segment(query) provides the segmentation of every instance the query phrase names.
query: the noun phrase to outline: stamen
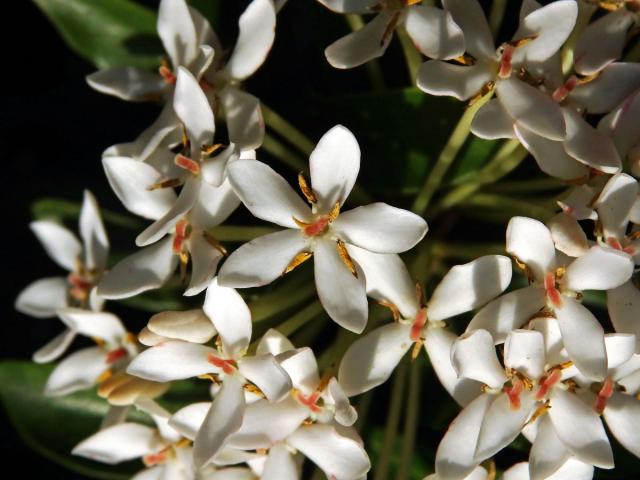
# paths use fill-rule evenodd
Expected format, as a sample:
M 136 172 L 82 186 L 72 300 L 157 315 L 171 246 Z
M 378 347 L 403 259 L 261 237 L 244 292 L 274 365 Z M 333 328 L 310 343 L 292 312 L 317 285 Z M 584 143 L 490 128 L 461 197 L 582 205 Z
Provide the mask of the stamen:
M 557 308 L 561 308 L 563 304 L 562 296 L 558 290 L 555 285 L 555 275 L 551 272 L 546 272 L 544 280 L 544 286 L 546 291 L 546 295 L 549 300 L 553 306 Z
M 244 385 L 244 390 L 254 394 L 263 398 L 267 398 L 266 397 L 262 391 L 256 386 L 250 383 L 248 383 Z
M 177 166 L 184 169 L 188 171 L 194 175 L 200 175 L 200 164 L 192 159 L 180 154 L 175 157 L 174 162 Z
M 336 246 L 340 257 L 343 262 L 355 278 L 358 278 L 358 274 L 354 263 L 349 254 L 343 241 L 337 239 Z
M 287 266 L 283 272 L 283 276 L 284 275 L 290 272 L 303 263 L 311 258 L 313 254 L 312 252 L 300 252 L 295 256 Z
M 415 286 L 416 292 L 416 298 L 419 306 L 422 308 L 426 307 L 426 300 L 425 298 L 423 289 L 419 281 L 417 281 Z
M 599 392 L 598 392 L 594 408 L 597 413 L 601 415 L 606 407 L 608 399 L 613 395 L 614 391 L 614 383 L 611 378 L 607 378 L 604 382 Z
M 329 221 L 330 223 L 336 220 L 340 213 L 340 210 L 341 206 L 339 200 L 333 207 L 328 216 L 329 217 Z
M 482 87 L 469 101 L 465 108 L 468 108 L 472 106 L 476 103 L 482 98 L 489 93 L 495 88 L 495 81 L 490 81 L 483 85 Z
M 221 369 L 225 374 L 230 375 L 234 373 L 236 369 L 234 360 L 228 360 L 220 358 L 216 356 L 211 353 L 209 353 L 207 358 L 208 362 Z
M 389 39 L 393 33 L 399 21 L 400 17 L 400 12 L 396 12 L 392 17 L 387 24 L 380 41 L 379 45 L 382 47 Z
M 473 65 L 476 63 L 476 59 L 472 56 L 466 53 L 458 57 L 452 59 L 452 61 L 454 61 L 462 65 L 464 65 L 468 66 Z
M 112 377 L 113 373 L 111 369 L 106 370 L 100 374 L 96 380 L 96 384 L 98 384 L 102 383 L 111 377 Z
M 201 153 L 206 156 L 210 157 L 220 149 L 224 146 L 224 144 L 218 143 L 219 144 L 208 145 L 206 144 L 201 146 Z
M 306 199 L 310 204 L 317 204 L 317 198 L 311 187 L 310 188 L 304 176 L 303 172 L 298 173 L 298 181 L 299 187 Z
M 378 300 L 378 304 L 389 309 L 391 311 L 393 318 L 395 322 L 399 322 L 399 321 L 401 317 L 400 313 L 397 307 L 393 303 L 383 300 L 379 301 Z
M 171 188 L 179 186 L 182 184 L 182 180 L 177 178 L 173 179 L 171 179 L 165 180 L 151 185 L 146 189 L 149 191 L 157 190 L 158 189 Z
M 166 83 L 172 85 L 176 85 L 177 76 L 173 73 L 167 60 L 163 59 L 160 67 L 159 68 L 159 73 Z
M 423 338 L 419 338 L 414 344 L 411 355 L 412 361 L 414 361 L 418 356 L 424 343 L 424 339 Z
M 204 237 L 207 242 L 216 249 L 224 256 L 228 256 L 228 252 L 226 248 L 211 234 L 205 231 L 203 234 Z
M 546 413 L 551 407 L 548 400 L 544 403 L 544 404 L 538 407 L 534 412 L 530 418 L 525 424 L 525 426 L 531 424 L 536 421 L 539 417 Z

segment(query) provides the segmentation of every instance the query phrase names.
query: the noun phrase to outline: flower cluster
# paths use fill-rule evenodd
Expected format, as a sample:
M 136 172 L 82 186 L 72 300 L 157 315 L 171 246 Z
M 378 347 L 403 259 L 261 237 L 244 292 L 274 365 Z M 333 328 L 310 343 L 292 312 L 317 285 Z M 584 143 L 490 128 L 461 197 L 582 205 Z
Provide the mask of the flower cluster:
M 326 47 L 327 62 L 339 69 L 353 68 L 382 56 L 397 29 L 414 43 L 417 54 L 430 58 L 418 70 L 416 84 L 423 92 L 469 101 L 470 131 L 484 139 L 509 139 L 523 145 L 543 172 L 570 186 L 547 221 L 516 215 L 506 225 L 506 255 L 488 254 L 444 271 L 437 285 L 398 255 L 420 244 L 429 229 L 421 211 L 410 211 L 379 202 L 353 208 L 349 203 L 361 166 L 361 149 L 351 130 L 338 124 L 322 135 L 309 157 L 308 176 L 283 177 L 260 158 L 266 129 L 260 101 L 242 85 L 264 63 L 274 42 L 277 15 L 284 2 L 252 0 L 239 19 L 237 41 L 227 56 L 207 19 L 183 0 L 160 0 L 157 29 L 168 58 L 155 73 L 124 67 L 95 72 L 86 79 L 93 89 L 130 101 L 159 100 L 165 104 L 157 120 L 132 142 L 111 146 L 101 160 L 112 190 L 128 211 L 151 222 L 135 239 L 138 250 L 109 267 L 109 243 L 95 197 L 85 191 L 79 226 L 82 241 L 59 223 L 41 219 L 30 226 L 51 258 L 70 274 L 33 282 L 17 297 L 16 309 L 34 317 L 58 317 L 65 330 L 33 355 L 37 363 L 59 359 L 79 335 L 96 343 L 66 356 L 49 375 L 45 394 L 58 396 L 95 386 L 112 407 L 98 432 L 78 444 L 72 453 L 110 464 L 141 458 L 145 467 L 134 479 L 302 479 L 304 456 L 332 480 L 364 479 L 373 466 L 355 424 L 359 416 L 350 399 L 386 383 L 408 352 L 414 361 L 424 351 L 441 385 L 462 409 L 442 436 L 435 457 L 433 480 L 495 479 L 493 457 L 522 434 L 531 444 L 527 463 L 518 463 L 504 472 L 504 480 L 589 479 L 596 468 L 614 468 L 614 455 L 606 429 L 628 451 L 640 458 L 640 292 L 635 274 L 640 261 L 640 187 L 634 175 L 640 175 L 640 64 L 619 60 L 640 26 L 640 2 L 634 0 L 605 2 L 558 0 L 543 6 L 532 0 L 523 0 L 515 35 L 498 46 L 477 0 L 443 0 L 441 9 L 410 0 L 317 0 L 335 13 L 375 14 L 368 24 Z M 356 334 L 316 358 L 313 348 L 293 345 L 286 328 L 259 328 L 244 290 L 275 283 L 311 258 L 318 304 L 341 329 Z M 196 298 L 201 309 L 157 312 L 141 332 L 128 332 L 119 317 L 105 310 L 105 301 L 130 298 L 171 283 L 178 276 L 187 285 L 183 295 Z M 215 233 L 242 204 L 252 216 L 278 226 L 229 252 Z M 173 412 L 163 408 L 161 398 L 175 382 L 190 379 L 208 383 L 210 396 Z M 602 292 L 607 315 L 598 317 L 585 299 Z M 126 417 L 133 406 L 151 418 L 152 424 L 135 423 Z M 385 307 L 369 317 L 369 297 Z M 299 289 L 312 278 L 297 276 Z

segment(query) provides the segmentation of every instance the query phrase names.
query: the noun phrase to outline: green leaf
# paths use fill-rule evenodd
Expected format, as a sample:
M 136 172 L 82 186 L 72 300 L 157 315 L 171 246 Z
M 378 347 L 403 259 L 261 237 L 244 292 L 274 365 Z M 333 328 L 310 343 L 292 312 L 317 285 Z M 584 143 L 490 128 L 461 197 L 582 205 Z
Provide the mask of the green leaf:
M 33 0 L 54 25 L 69 47 L 82 57 L 101 69 L 119 66 L 131 66 L 150 69 L 158 66 L 163 52 L 161 44 L 156 32 L 156 14 L 150 9 L 129 0 Z
M 68 221 L 77 221 L 79 217 L 81 209 L 81 203 L 60 198 L 42 198 L 34 201 L 31 205 L 31 213 L 33 218 L 37 220 L 50 219 L 57 220 L 61 222 Z M 142 230 L 144 224 L 138 220 L 122 214 L 101 208 L 101 214 L 105 222 L 114 226 L 135 230 Z
M 16 430 L 27 445 L 45 457 L 69 469 L 91 478 L 102 479 L 129 479 L 131 474 L 143 468 L 142 462 L 136 460 L 114 466 L 102 464 L 71 455 L 72 448 L 80 441 L 96 432 L 108 409 L 108 403 L 97 395 L 95 388 L 62 397 L 45 397 L 42 392 L 47 378 L 53 369 L 53 365 L 40 365 L 27 361 L 7 360 L 0 363 L 0 400 Z M 166 395 L 162 405 L 172 412 L 191 402 L 209 399 L 206 382 L 194 382 L 186 381 L 175 383 Z M 153 425 L 145 414 L 131 409 L 129 420 Z

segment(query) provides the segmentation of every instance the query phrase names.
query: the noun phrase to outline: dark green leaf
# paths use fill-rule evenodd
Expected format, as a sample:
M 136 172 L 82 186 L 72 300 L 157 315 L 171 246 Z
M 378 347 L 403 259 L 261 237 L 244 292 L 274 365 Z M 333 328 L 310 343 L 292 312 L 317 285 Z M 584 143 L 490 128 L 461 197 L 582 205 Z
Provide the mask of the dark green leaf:
M 143 68 L 153 68 L 158 66 L 163 50 L 156 32 L 156 13 L 149 9 L 129 0 L 33 0 L 36 4 L 50 20 L 71 49 L 100 69 L 118 66 L 133 66 Z

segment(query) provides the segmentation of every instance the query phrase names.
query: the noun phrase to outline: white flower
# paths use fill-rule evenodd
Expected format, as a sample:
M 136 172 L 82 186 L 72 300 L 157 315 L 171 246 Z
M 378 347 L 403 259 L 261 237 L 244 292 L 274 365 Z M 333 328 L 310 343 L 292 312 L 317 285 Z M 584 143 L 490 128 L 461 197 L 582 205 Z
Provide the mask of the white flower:
M 282 177 L 265 164 L 255 161 L 238 160 L 228 167 L 230 183 L 245 205 L 256 217 L 275 223 L 289 229 L 258 238 L 240 247 L 225 262 L 219 273 L 220 284 L 237 288 L 244 288 L 265 285 L 313 256 L 316 285 L 321 302 L 331 318 L 343 327 L 355 332 L 362 332 L 367 322 L 367 306 L 364 275 L 361 266 L 352 260 L 348 251 L 348 245 L 356 245 L 369 251 L 393 253 L 408 250 L 423 238 L 427 230 L 427 223 L 415 214 L 381 203 L 376 203 L 341 213 L 342 205 L 353 187 L 360 167 L 360 149 L 352 133 L 344 127 L 336 126 L 323 136 L 310 156 L 311 188 L 307 185 L 303 175 L 298 176 L 301 190 L 311 205 L 310 209 Z
M 149 380 L 163 382 L 200 376 L 211 376 L 221 386 L 194 441 L 194 461 L 198 468 L 209 463 L 221 449 L 231 434 L 240 428 L 246 409 L 244 390 L 245 386 L 263 395 L 271 401 L 281 400 L 291 389 L 291 381 L 285 370 L 279 365 L 274 356 L 268 353 L 251 356 L 246 355 L 252 331 L 250 311 L 236 290 L 219 286 L 215 278 L 208 289 L 204 307 L 204 311 L 213 324 L 218 334 L 217 348 L 182 340 L 174 340 L 161 342 L 137 356 L 127 369 L 127 373 Z M 187 336 L 192 340 L 207 340 L 209 336 L 202 327 L 201 317 L 189 313 L 187 322 L 197 334 Z
M 416 47 L 427 57 L 447 59 L 457 57 L 464 52 L 464 42 L 463 33 L 453 20 L 449 12 L 425 5 L 418 5 L 419 1 L 409 0 L 318 0 L 321 4 L 338 13 L 358 14 L 376 13 L 375 18 L 363 28 L 338 40 L 325 49 L 325 55 L 330 64 L 336 68 L 344 69 L 356 67 L 384 54 L 393 36 L 394 30 L 403 24 Z
M 367 278 L 367 290 L 370 295 L 392 310 L 396 321 L 376 329 L 355 341 L 344 355 L 339 370 L 338 378 L 347 395 L 352 396 L 371 389 L 387 380 L 407 351 L 414 345 L 413 357 L 415 358 L 423 344 L 440 381 L 450 394 L 461 404 L 466 404 L 477 394 L 478 386 L 475 382 L 460 381 L 450 362 L 449 352 L 456 335 L 444 328 L 444 320 L 481 306 L 501 293 L 508 285 L 511 279 L 511 263 L 508 258 L 501 256 L 485 256 L 466 264 L 453 267 L 444 277 L 427 303 L 422 297 L 422 288 L 414 285 L 405 266 L 397 255 L 372 254 L 361 249 L 350 248 L 354 259 L 362 264 Z
M 633 271 L 633 261 L 628 254 L 605 246 L 595 246 L 566 266 L 559 266 L 556 257 L 556 249 L 551 233 L 547 227 L 539 221 L 524 217 L 515 217 L 510 220 L 507 230 L 507 250 L 524 267 L 530 282 L 529 286 L 506 294 L 491 302 L 476 314 L 466 331 L 483 328 L 490 331 L 496 342 L 502 342 L 510 331 L 522 326 L 546 307 L 558 320 L 564 343 L 570 357 L 583 374 L 595 379 L 603 379 L 606 371 L 606 354 L 604 344 L 604 330 L 590 311 L 579 302 L 578 295 L 582 290 L 609 290 L 624 284 L 630 277 Z
M 637 177 L 640 176 L 640 124 L 637 120 L 640 116 L 640 90 L 636 90 L 617 107 L 599 121 L 598 125 L 598 129 L 613 139 L 615 145 L 622 160 L 627 160 L 632 174 Z
M 593 466 L 572 458 L 570 458 L 554 473 L 549 476 L 545 477 L 545 480 L 564 480 L 568 479 L 575 480 L 590 480 L 593 478 L 594 470 Z M 530 467 L 528 462 L 521 462 L 514 465 L 504 472 L 503 480 L 533 480 L 536 478 L 530 476 Z

